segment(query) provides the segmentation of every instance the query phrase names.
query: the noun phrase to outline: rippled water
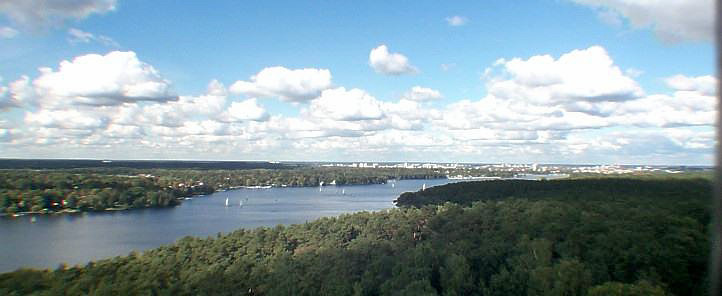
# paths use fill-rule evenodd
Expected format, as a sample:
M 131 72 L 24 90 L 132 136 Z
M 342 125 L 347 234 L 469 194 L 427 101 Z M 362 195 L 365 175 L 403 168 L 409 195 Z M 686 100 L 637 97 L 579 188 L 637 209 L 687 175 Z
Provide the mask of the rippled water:
M 432 186 L 450 183 L 447 179 L 397 181 L 394 187 L 389 184 L 346 186 L 325 186 L 320 192 L 318 187 L 306 188 L 242 189 L 217 193 L 184 201 L 182 205 L 173 208 L 132 210 L 119 212 L 91 213 L 36 216 L 36 223 L 31 223 L 29 216 L 0 219 L 0 272 L 12 271 L 20 267 L 53 268 L 64 262 L 70 264 L 84 264 L 89 261 L 127 254 L 134 250 L 140 251 L 171 243 L 185 236 L 197 236 L 204 237 L 232 231 L 239 228 L 255 228 L 261 226 L 301 223 L 323 217 L 361 211 L 375 211 L 394 207 L 392 201 L 405 191 L 417 191 L 424 185 Z M 224 207 L 227 197 L 231 207 Z M 243 206 L 238 205 L 243 200 Z

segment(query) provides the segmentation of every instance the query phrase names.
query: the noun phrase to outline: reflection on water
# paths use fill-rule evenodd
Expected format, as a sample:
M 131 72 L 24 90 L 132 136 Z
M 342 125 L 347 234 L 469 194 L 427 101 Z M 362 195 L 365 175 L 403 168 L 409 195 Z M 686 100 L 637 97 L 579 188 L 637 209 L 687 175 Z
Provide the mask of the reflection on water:
M 255 228 L 261 226 L 301 223 L 323 217 L 361 211 L 375 211 L 394 207 L 392 201 L 402 192 L 420 190 L 423 185 L 432 186 L 450 183 L 445 179 L 432 180 L 409 180 L 397 181 L 393 187 L 389 184 L 346 186 L 331 186 L 306 188 L 239 189 L 186 200 L 181 205 L 174 208 L 148 209 L 100 213 L 85 213 L 37 216 L 35 224 L 30 222 L 31 217 L 0 218 L 0 272 L 11 271 L 20 267 L 55 268 L 59 263 L 84 264 L 89 261 L 127 254 L 133 250 L 143 250 L 170 243 L 187 235 L 203 237 L 229 232 L 239 228 Z M 229 201 L 229 207 L 224 206 L 227 197 Z

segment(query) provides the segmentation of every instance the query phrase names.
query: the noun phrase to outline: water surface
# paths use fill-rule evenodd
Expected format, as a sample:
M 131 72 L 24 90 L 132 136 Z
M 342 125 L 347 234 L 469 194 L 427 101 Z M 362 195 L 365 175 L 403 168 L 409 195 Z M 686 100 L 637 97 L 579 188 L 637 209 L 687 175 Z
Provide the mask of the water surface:
M 84 264 L 89 261 L 127 254 L 133 250 L 140 251 L 171 243 L 185 236 L 205 237 L 230 232 L 239 228 L 251 229 L 261 226 L 302 223 L 322 217 L 362 211 L 375 211 L 394 207 L 392 201 L 403 192 L 420 190 L 423 185 L 432 186 L 450 183 L 447 179 L 430 180 L 403 180 L 387 184 L 346 186 L 326 186 L 320 191 L 318 187 L 296 188 L 242 189 L 216 193 L 211 195 L 186 200 L 179 206 L 171 208 L 131 210 L 127 211 L 54 215 L 37 215 L 35 224 L 30 222 L 30 216 L 0 218 L 0 272 L 11 271 L 21 267 L 46 268 L 56 268 L 60 263 L 75 264 Z M 225 199 L 229 200 L 230 207 L 225 206 Z

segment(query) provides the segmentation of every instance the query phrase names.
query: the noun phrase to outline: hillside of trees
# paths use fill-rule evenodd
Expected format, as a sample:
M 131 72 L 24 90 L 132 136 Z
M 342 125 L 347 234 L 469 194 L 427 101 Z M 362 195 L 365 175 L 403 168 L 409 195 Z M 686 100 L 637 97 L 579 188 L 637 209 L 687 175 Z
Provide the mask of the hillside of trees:
M 617 178 L 576 180 L 465 182 L 441 186 L 401 196 L 398 203 L 404 208 L 372 213 L 363 212 L 296 225 L 242 230 L 207 238 L 186 237 L 173 244 L 148 251 L 72 267 L 62 265 L 54 270 L 20 270 L 0 275 L 0 295 L 400 295 L 707 295 L 706 273 L 709 244 L 707 232 L 710 222 L 711 183 L 702 179 L 668 179 L 642 180 Z

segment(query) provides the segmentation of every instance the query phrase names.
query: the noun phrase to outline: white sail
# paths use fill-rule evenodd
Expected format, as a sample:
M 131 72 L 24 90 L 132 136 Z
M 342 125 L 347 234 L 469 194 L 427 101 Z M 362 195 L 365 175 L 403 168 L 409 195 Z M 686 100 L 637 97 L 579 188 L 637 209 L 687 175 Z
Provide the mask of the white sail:
M 424 191 L 426 188 L 426 184 L 424 183 L 422 187 L 422 191 Z
M 225 206 L 228 207 L 229 205 L 229 200 L 227 197 L 225 201 Z
M 342 195 L 345 195 L 345 189 L 342 189 Z
M 392 188 L 395 188 L 395 183 L 391 183 Z

